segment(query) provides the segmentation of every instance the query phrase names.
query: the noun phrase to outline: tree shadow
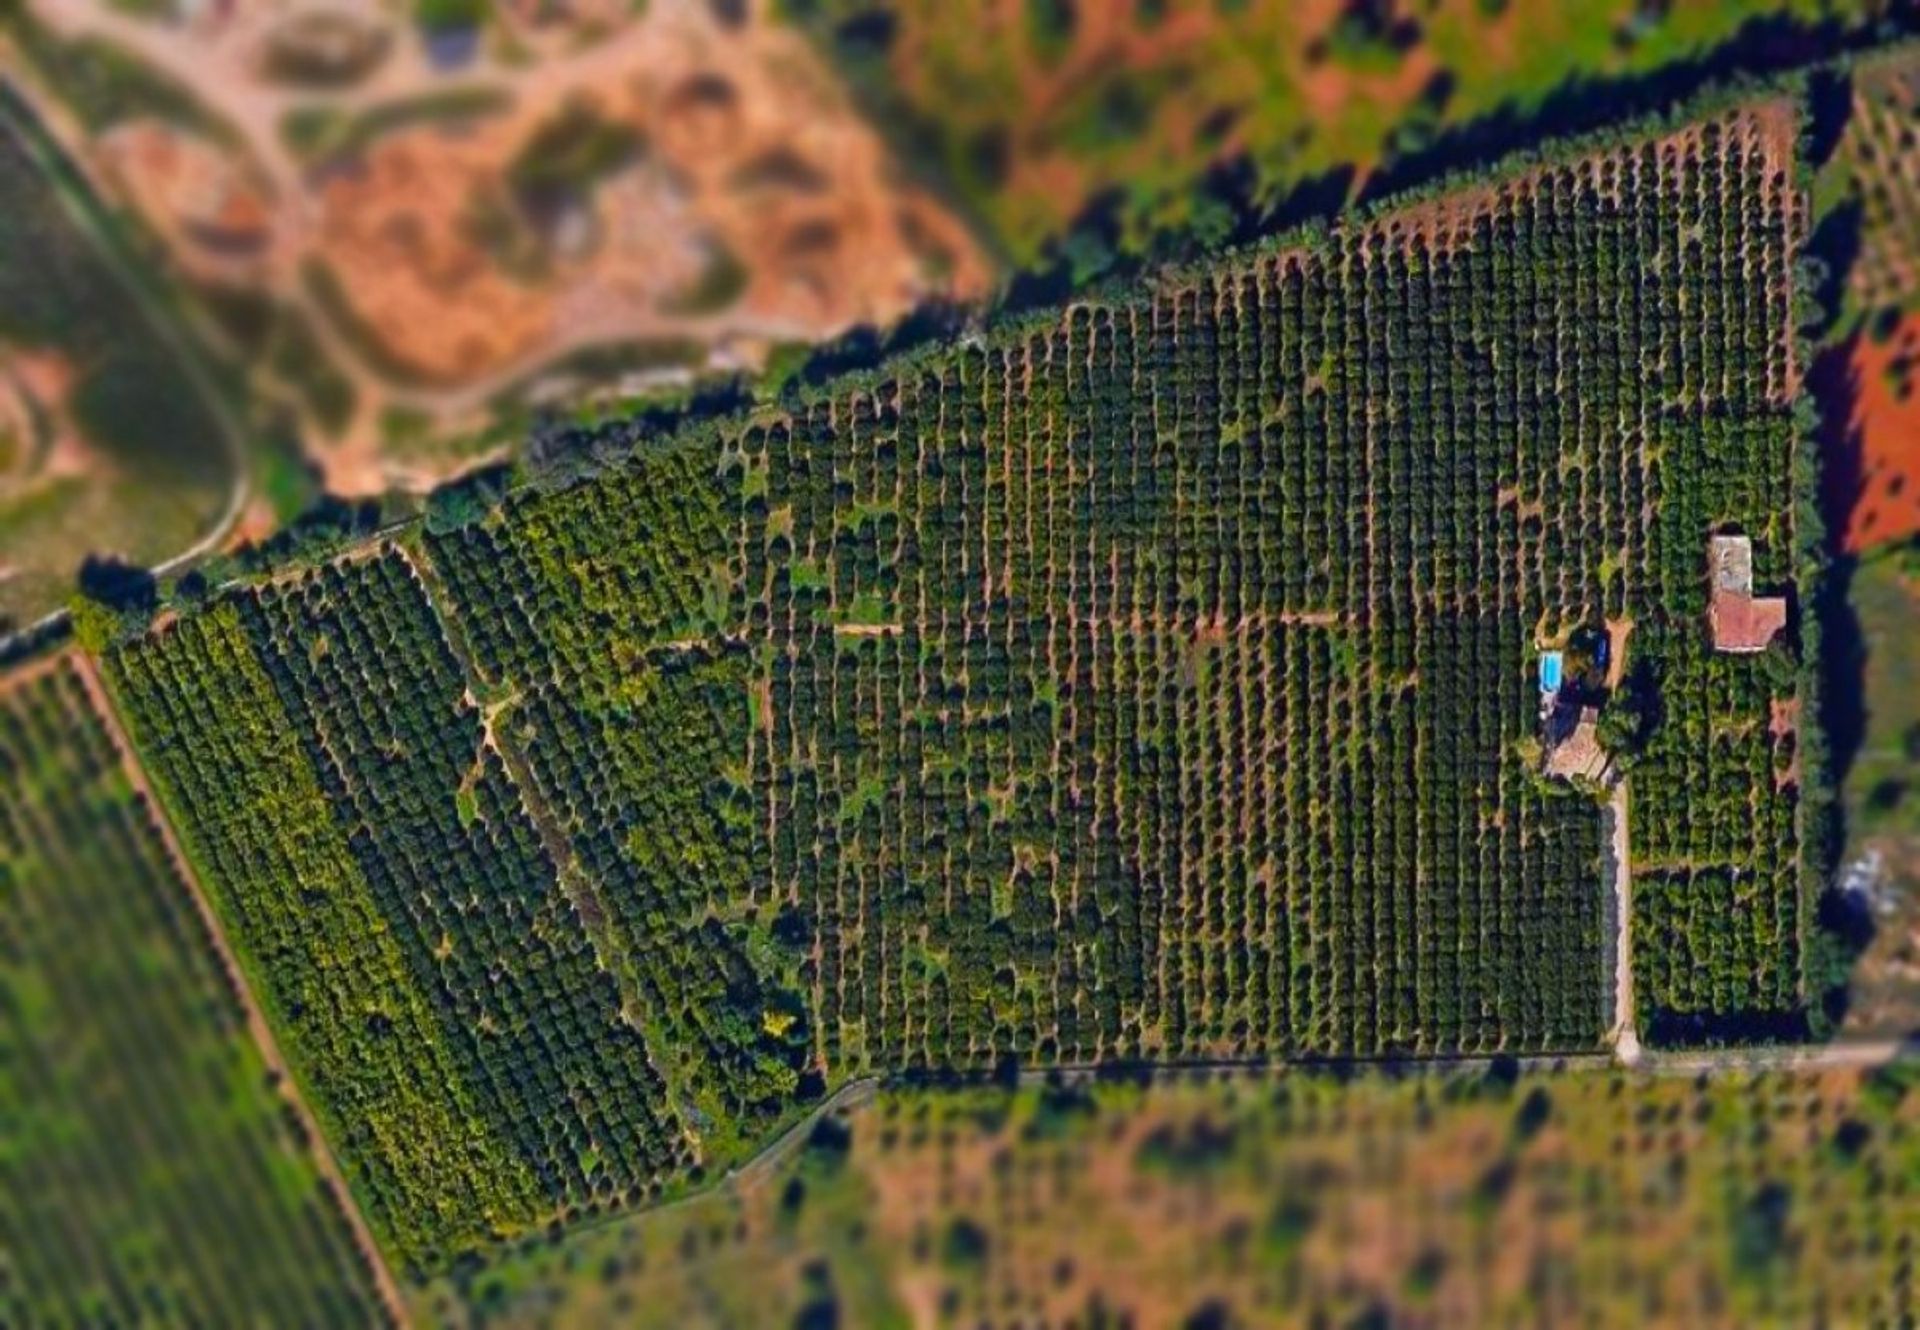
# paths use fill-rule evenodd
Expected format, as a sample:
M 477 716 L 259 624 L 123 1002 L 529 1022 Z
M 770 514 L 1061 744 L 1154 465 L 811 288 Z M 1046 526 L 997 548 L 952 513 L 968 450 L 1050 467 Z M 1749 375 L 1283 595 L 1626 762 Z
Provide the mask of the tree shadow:
M 1844 68 L 1824 64 L 1903 36 L 1920 34 L 1920 4 L 1902 0 L 1887 14 L 1869 25 L 1778 15 L 1752 18 L 1729 39 L 1706 53 L 1634 76 L 1575 76 L 1534 104 L 1507 103 L 1471 120 L 1442 130 L 1416 114 L 1395 128 L 1378 165 L 1356 190 L 1356 168 L 1347 164 L 1274 190 L 1250 156 L 1217 163 L 1194 188 L 1185 226 L 1157 232 L 1140 253 L 1122 253 L 1123 220 L 1129 203 L 1125 191 L 1114 188 L 1089 201 L 1043 264 L 1010 277 L 995 312 L 1018 314 L 1059 304 L 1094 284 L 1122 279 L 1234 245 L 1249 244 L 1309 225 L 1329 223 L 1355 204 L 1375 204 L 1490 167 L 1572 135 L 1595 133 L 1674 111 L 1715 88 L 1731 88 L 1800 70 L 1805 70 L 1803 152 L 1814 169 L 1832 157 L 1851 114 L 1852 81 Z M 1421 102 L 1429 118 L 1438 115 L 1454 92 L 1454 72 L 1442 69 Z M 1858 228 L 1856 219 L 1827 239 L 1831 242 Z
M 1712 50 L 1640 74 L 1606 77 L 1575 75 L 1531 108 L 1509 103 L 1480 118 L 1438 132 L 1426 145 L 1394 155 L 1373 174 L 1360 198 L 1366 203 L 1432 183 L 1452 174 L 1480 169 L 1513 154 L 1537 148 L 1546 140 L 1603 130 L 1642 117 L 1669 112 L 1711 90 L 1806 69 L 1920 30 L 1920 7 L 1902 2 L 1877 22 L 1852 25 L 1833 18 L 1812 22 L 1787 15 L 1756 16 Z M 1844 73 L 1815 71 L 1808 92 L 1813 96 L 1810 150 L 1811 164 L 1818 166 L 1836 145 L 1850 105 L 1850 85 Z
M 1809 372 L 1807 384 L 1820 413 L 1818 436 L 1822 460 L 1820 501 L 1829 537 L 1830 557 L 1811 610 L 1820 626 L 1822 683 L 1821 714 L 1816 718 L 1827 736 L 1830 774 L 1836 790 L 1842 786 L 1856 759 L 1866 733 L 1865 683 L 1866 641 L 1850 594 L 1859 561 L 1840 546 L 1849 516 L 1865 491 L 1864 442 L 1855 414 L 1861 386 L 1850 339 L 1819 354 Z M 1844 810 L 1837 812 L 1836 838 L 1844 845 Z

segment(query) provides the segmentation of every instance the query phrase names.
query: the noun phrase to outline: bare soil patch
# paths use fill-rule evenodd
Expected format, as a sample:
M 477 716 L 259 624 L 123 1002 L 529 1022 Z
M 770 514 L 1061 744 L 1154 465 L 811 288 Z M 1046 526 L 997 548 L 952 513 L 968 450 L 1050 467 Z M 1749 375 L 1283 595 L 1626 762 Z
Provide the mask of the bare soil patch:
M 337 22 L 248 2 L 171 18 L 136 15 L 105 0 L 35 0 L 34 14 L 61 38 L 102 41 L 189 88 L 226 136 L 170 118 L 126 119 L 75 145 L 102 187 L 145 219 L 181 272 L 223 305 L 208 318 L 226 329 L 295 312 L 303 341 L 259 331 L 254 363 L 305 411 L 316 373 L 331 375 L 337 420 L 308 430 L 331 488 L 351 495 L 431 481 L 475 457 L 430 442 L 483 435 L 509 401 L 632 395 L 713 367 L 755 366 L 774 344 L 824 340 L 858 324 L 888 325 L 925 300 L 983 295 L 991 272 L 964 226 L 906 177 L 803 37 L 753 3 L 735 7 L 665 0 L 637 15 L 629 4 L 505 5 L 471 52 L 456 60 L 433 48 L 401 11 L 364 12 Z
M 1851 432 L 1857 436 L 1857 484 L 1851 506 L 1839 533 L 1843 550 L 1856 553 L 1920 533 L 1920 315 L 1909 315 L 1883 344 L 1863 336 L 1854 345 L 1850 362 L 1855 391 Z

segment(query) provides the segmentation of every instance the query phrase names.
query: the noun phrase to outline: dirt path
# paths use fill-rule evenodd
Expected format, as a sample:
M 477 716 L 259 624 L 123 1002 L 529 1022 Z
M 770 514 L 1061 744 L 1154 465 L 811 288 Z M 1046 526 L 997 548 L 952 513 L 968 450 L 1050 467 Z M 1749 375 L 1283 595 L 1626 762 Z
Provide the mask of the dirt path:
M 1697 1052 L 1648 1052 L 1640 1059 L 1638 1070 L 1660 1074 L 1702 1075 L 1746 1071 L 1787 1071 L 1829 1069 L 1867 1069 L 1895 1061 L 1913 1061 L 1920 1056 L 1920 1045 L 1900 1039 L 1818 1045 L 1796 1045 L 1705 1050 Z
M 641 1037 L 649 1064 L 670 1091 L 663 1104 L 682 1135 L 694 1140 L 678 1105 L 688 1096 L 685 1063 L 659 1034 L 634 963 L 634 947 L 623 939 L 601 895 L 599 883 L 583 864 L 561 816 L 544 794 L 522 746 L 497 723 L 501 703 L 480 706 L 484 737 L 501 761 L 533 827 L 553 865 L 557 885 L 572 906 L 591 945 L 599 969 L 613 977 L 621 997 L 620 1016 Z M 419 580 L 434 617 L 462 673 L 469 697 L 477 699 L 488 690 L 471 642 L 453 607 L 451 594 L 438 569 L 423 550 L 400 543 L 394 547 Z
M 150 819 L 178 876 L 186 886 L 228 980 L 243 1009 L 247 1027 L 283 1097 L 312 1143 L 311 1155 L 351 1231 L 378 1294 L 395 1326 L 409 1325 L 404 1299 L 379 1247 L 365 1221 L 337 1161 L 277 1047 L 276 1041 L 225 935 L 221 922 L 136 758 L 92 660 L 81 652 L 70 652 L 61 658 L 70 662 L 119 755 L 123 771 L 138 797 L 148 806 Z
M 100 0 L 33 0 L 33 13 L 64 40 L 95 39 L 121 47 L 188 89 L 241 138 L 252 160 L 290 197 L 302 193 L 304 166 L 274 131 L 288 112 L 319 101 L 309 89 L 266 82 L 252 63 L 253 43 L 284 16 L 265 6 L 211 43 L 185 25 L 169 26 Z M 637 25 L 629 25 L 575 51 L 546 56 L 530 69 L 513 68 L 480 53 L 456 78 L 435 67 L 422 44 L 397 41 L 379 65 L 356 84 L 326 91 L 323 103 L 348 115 L 435 92 L 455 84 L 537 96 L 612 80 L 652 38 Z
M 1609 1038 L 1621 1063 L 1630 1067 L 1641 1061 L 1642 1051 L 1635 1024 L 1631 940 L 1631 887 L 1628 782 L 1623 778 L 1615 784 L 1610 799 L 1611 860 L 1609 888 L 1612 894 L 1615 926 L 1615 974 L 1614 1019 Z

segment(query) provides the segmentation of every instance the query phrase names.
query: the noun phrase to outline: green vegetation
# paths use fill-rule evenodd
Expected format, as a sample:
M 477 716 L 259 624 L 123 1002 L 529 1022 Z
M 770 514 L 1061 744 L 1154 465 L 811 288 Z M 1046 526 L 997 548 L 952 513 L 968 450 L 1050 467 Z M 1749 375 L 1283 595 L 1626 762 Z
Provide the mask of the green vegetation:
M 1137 0 L 1129 32 L 1107 23 L 1076 24 L 1072 0 L 1030 0 L 984 15 L 949 0 L 783 0 L 784 11 L 812 35 L 863 97 L 874 120 L 891 132 L 902 157 L 947 185 L 1018 267 L 1047 258 L 1091 206 L 1111 200 L 1123 248 L 1142 249 L 1157 232 L 1186 233 L 1213 206 L 1205 178 L 1219 160 L 1246 157 L 1255 202 L 1266 203 L 1334 174 L 1370 170 L 1485 117 L 1532 114 L 1559 92 L 1578 94 L 1595 80 L 1644 76 L 1704 57 L 1757 21 L 1867 23 L 1890 8 L 1883 0 L 1741 0 L 1712 4 L 1653 4 L 1640 0 L 1430 0 L 1424 3 L 1346 3 L 1313 10 L 1324 26 L 1315 29 L 1292 0 Z
M 275 299 L 269 292 L 253 287 L 210 283 L 194 287 L 192 296 L 213 320 L 219 334 L 232 353 L 265 368 L 275 381 L 286 388 L 324 434 L 336 438 L 350 420 L 356 400 L 352 383 L 330 359 L 301 309 Z
M 566 202 L 589 195 L 601 178 L 625 166 L 646 151 L 645 137 L 629 125 L 603 117 L 590 100 L 571 101 L 549 121 L 538 127 L 516 154 L 507 171 L 508 181 L 524 209 L 539 216 Z
M 62 39 L 40 23 L 23 3 L 0 6 L 0 28 L 13 38 L 25 60 L 91 132 L 97 132 L 125 121 L 150 117 L 234 149 L 242 143 L 237 131 L 199 101 L 193 91 L 112 42 L 96 38 Z
M 189 546 L 220 509 L 231 463 L 221 424 L 182 363 L 193 351 L 183 330 L 156 328 L 117 262 L 88 229 L 102 220 L 79 195 L 84 187 L 12 101 L 0 99 L 0 352 L 41 352 L 73 377 L 63 397 L 35 402 L 40 434 L 34 453 L 49 447 L 54 434 L 72 431 L 111 465 L 94 464 L 84 475 L 44 475 L 37 459 L 0 479 L 0 548 L 17 575 L 0 586 L 0 617 L 35 617 L 62 603 L 85 556 L 107 550 L 141 562 L 156 561 Z
M 310 162 L 349 157 L 361 152 L 385 135 L 425 125 L 462 122 L 495 114 L 509 106 L 510 94 L 501 88 L 475 84 L 450 86 L 416 96 L 385 102 L 354 114 L 324 105 L 302 106 L 288 112 L 280 127 L 282 138 L 293 152 Z
M 1316 250 L 1196 272 L 1139 301 L 1105 301 L 821 396 L 807 407 L 662 449 L 582 490 L 510 501 L 505 517 L 430 542 L 494 687 L 531 691 L 528 760 L 553 801 L 576 800 L 577 837 L 625 851 L 589 865 L 644 937 L 708 900 L 717 917 L 798 909 L 818 961 L 802 975 L 828 1069 L 1061 1058 L 1590 1046 L 1603 1028 L 1596 811 L 1538 785 L 1520 751 L 1535 731 L 1534 637 L 1621 615 L 1645 625 L 1648 663 L 1705 621 L 1700 572 L 1713 523 L 1744 520 L 1762 539 L 1764 576 L 1784 565 L 1771 513 L 1788 502 L 1786 200 L 1761 166 L 1758 122 L 1741 119 L 1674 143 L 1686 167 L 1659 171 L 1651 145 L 1555 170 L 1458 225 L 1461 244 L 1379 228 L 1337 232 Z M 1795 1010 L 1800 985 L 1792 791 L 1715 760 L 1706 734 L 1675 719 L 1646 779 L 1703 780 L 1785 810 L 1785 869 L 1746 893 L 1774 928 L 1744 951 L 1751 991 L 1713 991 L 1714 1011 Z M 1662 683 L 1676 719 L 1737 669 L 1764 700 L 1768 660 L 1692 665 L 1674 650 Z M 1702 824 L 1751 837 L 1754 818 L 1729 795 Z M 1653 495 L 1670 497 L 1676 519 L 1647 530 L 1637 518 Z M 744 669 L 757 713 L 720 676 Z M 1683 328 L 1666 314 L 1683 303 L 1706 314 Z M 656 751 L 685 774 L 663 787 Z
M 697 317 L 719 313 L 739 300 L 747 288 L 751 275 L 745 265 L 717 237 L 707 240 L 708 250 L 701 272 L 685 290 L 673 294 L 660 302 L 663 312 L 682 317 Z
M 65 165 L 46 161 L 47 143 L 15 115 L 13 106 L 0 101 L 0 186 L 8 206 L 0 210 L 0 340 L 21 348 L 55 350 L 71 360 L 78 379 L 68 402 L 87 439 L 148 479 L 215 487 L 224 479 L 227 463 L 216 422 L 180 369 L 179 355 L 148 322 L 136 297 L 60 194 L 80 187 L 76 178 L 51 173 Z
M 274 1087 L 203 925 L 75 672 L 63 664 L 0 695 L 0 1095 L 8 1123 L 0 1147 L 0 1323 L 25 1326 L 261 1324 L 361 1327 L 386 1320 L 337 1204 Z
M 877 1326 L 990 1324 L 1348 1326 L 1427 1324 L 1501 1326 L 1572 1322 L 1595 1327 L 1902 1323 L 1916 1314 L 1902 1238 L 1920 1223 L 1920 1201 L 1901 1181 L 1920 1167 L 1920 1102 L 1901 1071 L 1641 1078 L 1606 1070 L 1503 1076 L 1494 1071 L 1344 1079 L 1303 1073 L 1063 1089 L 892 1091 L 842 1117 L 767 1176 L 695 1203 L 504 1253 L 486 1269 L 435 1282 L 414 1300 L 418 1323 L 443 1330 L 755 1324 Z
M 1854 842 L 1888 834 L 1920 840 L 1920 653 L 1915 650 L 1916 624 L 1920 624 L 1920 544 L 1909 542 L 1866 558 L 1852 573 L 1850 592 L 1865 643 L 1865 731 L 1846 778 L 1847 824 Z
M 1536 650 L 1602 618 L 1631 617 L 1662 703 L 1637 774 L 1689 819 L 1639 834 L 1685 838 L 1686 867 L 1723 873 L 1749 914 L 1671 923 L 1635 939 L 1650 974 L 1670 974 L 1715 943 L 1699 985 L 1649 988 L 1647 1008 L 1725 1024 L 1798 1017 L 1803 962 L 1793 785 L 1722 752 L 1795 683 L 1784 660 L 1700 658 L 1706 532 L 1734 521 L 1754 533 L 1763 580 L 1789 575 L 1790 189 L 1769 163 L 1790 120 L 1746 111 L 1542 168 L 1453 206 L 1445 199 L 1078 305 L 739 417 L 692 424 L 635 452 L 624 423 L 520 493 L 440 505 L 420 536 L 224 600 L 110 659 L 143 744 L 342 1137 L 377 1219 L 415 1263 L 539 1223 L 656 1195 L 686 1168 L 721 1169 L 835 1081 L 866 1071 L 1064 1061 L 1594 1048 L 1606 1023 L 1598 808 L 1537 775 Z M 1759 875 L 1748 842 L 1760 821 L 1785 869 Z
M 535 1179 L 523 1161 L 502 1151 L 474 1086 L 458 1069 L 473 1029 L 450 1029 L 436 1007 L 437 993 L 411 977 L 408 957 L 358 859 L 301 738 L 251 645 L 237 605 L 227 602 L 113 658 L 119 703 L 138 730 L 147 764 L 237 944 L 250 959 L 255 991 L 274 1018 L 303 1085 L 354 1175 L 360 1201 L 392 1251 L 411 1264 L 430 1258 L 444 1245 L 528 1222 L 538 1205 Z M 204 730 L 187 718 L 197 713 L 230 718 L 221 731 Z
M 424 29 L 433 34 L 468 32 L 482 27 L 490 16 L 491 7 L 486 0 L 414 0 L 413 6 L 414 20 Z
M 1920 138 L 1920 49 L 1908 44 L 1859 63 L 1853 71 L 1853 109 L 1830 171 L 1834 187 L 1859 205 L 1860 249 L 1849 271 L 1849 288 L 1864 313 L 1883 307 L 1911 307 L 1920 295 L 1920 198 Z
M 124 700 L 196 857 L 211 869 L 225 908 L 317 1096 L 334 1110 L 340 1146 L 357 1173 L 371 1212 L 409 1263 L 433 1263 L 454 1249 L 613 1199 L 633 1203 L 657 1170 L 684 1162 L 656 1114 L 661 1097 L 637 1033 L 621 1020 L 612 982 L 597 971 L 589 942 L 497 754 L 487 744 L 423 592 L 398 555 L 336 565 L 283 588 L 233 601 L 115 657 Z M 244 724 L 245 734 L 178 736 L 179 706 L 209 706 Z M 461 791 L 478 817 L 462 816 Z
M 355 404 L 355 393 L 351 380 L 333 364 L 303 313 L 294 307 L 279 307 L 271 340 L 265 344 L 265 363 L 274 375 L 297 392 L 305 409 L 324 434 L 336 438 L 351 420 Z

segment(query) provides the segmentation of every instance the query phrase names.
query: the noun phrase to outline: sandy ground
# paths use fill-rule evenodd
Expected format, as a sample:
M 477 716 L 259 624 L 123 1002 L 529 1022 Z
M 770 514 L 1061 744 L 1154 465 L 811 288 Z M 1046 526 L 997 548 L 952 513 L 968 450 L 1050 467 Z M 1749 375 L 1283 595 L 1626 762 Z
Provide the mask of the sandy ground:
M 0 434 L 9 440 L 8 454 L 0 461 L 0 501 L 19 498 L 37 485 L 63 477 L 84 475 L 102 462 L 73 427 L 64 405 L 76 377 L 72 363 L 59 351 L 21 348 L 0 343 Z

